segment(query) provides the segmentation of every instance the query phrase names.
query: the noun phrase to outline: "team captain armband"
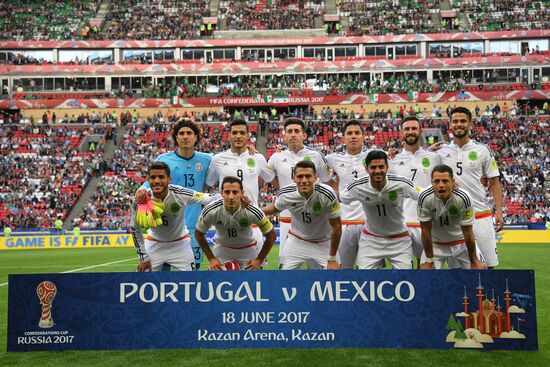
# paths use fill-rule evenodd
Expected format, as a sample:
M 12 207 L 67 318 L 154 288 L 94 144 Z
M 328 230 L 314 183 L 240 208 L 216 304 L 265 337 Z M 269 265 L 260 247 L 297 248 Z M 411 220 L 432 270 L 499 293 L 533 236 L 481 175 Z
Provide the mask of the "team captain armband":
M 272 230 L 273 227 L 271 222 L 270 221 L 267 217 L 265 217 L 259 222 L 258 226 L 260 229 L 262 233 L 266 233 Z
M 473 212 L 472 208 L 469 208 L 464 212 L 463 217 L 464 220 L 468 220 L 472 218 L 473 214 Z
M 340 210 L 340 205 L 338 201 L 334 201 L 331 205 L 330 207 L 330 211 L 333 213 Z

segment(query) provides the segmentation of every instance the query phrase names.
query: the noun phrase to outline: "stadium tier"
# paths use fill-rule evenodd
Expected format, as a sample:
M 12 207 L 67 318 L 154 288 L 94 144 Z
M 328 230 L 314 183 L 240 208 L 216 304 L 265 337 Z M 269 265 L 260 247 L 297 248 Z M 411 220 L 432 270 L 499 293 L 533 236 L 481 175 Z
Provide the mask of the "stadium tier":
M 343 151 L 342 126 L 348 119 L 359 118 L 365 129 L 365 146 L 386 149 L 402 147 L 400 121 L 411 114 L 420 117 L 424 128 L 437 131 L 441 139 L 449 140 L 448 108 L 466 104 L 476 115 L 472 137 L 492 148 L 501 169 L 508 223 L 548 220 L 548 196 L 544 180 L 548 172 L 548 100 L 550 96 L 550 14 L 547 1 L 524 0 L 512 3 L 504 0 L 462 1 L 402 0 L 383 1 L 323 0 L 173 1 L 96 0 L 74 1 L 10 1 L 0 3 L 0 110 L 3 155 L 0 220 L 17 228 L 50 227 L 55 218 L 79 218 L 87 228 L 127 226 L 130 193 L 144 180 L 145 167 L 156 155 L 174 148 L 169 131 L 173 123 L 184 117 L 201 122 L 205 133 L 198 149 L 215 154 L 228 148 L 227 122 L 242 116 L 252 124 L 251 142 L 268 158 L 285 143 L 281 125 L 290 115 L 306 119 L 308 137 L 305 144 L 325 154 Z M 260 193 L 265 203 L 273 197 L 275 190 L 266 184 Z M 78 200 L 89 185 L 100 188 L 83 203 Z M 26 188 L 16 195 L 9 192 L 15 187 Z M 52 198 L 52 189 L 59 194 L 58 202 Z M 278 31 L 302 31 L 281 35 Z M 102 203 L 109 203 L 106 209 L 98 210 Z

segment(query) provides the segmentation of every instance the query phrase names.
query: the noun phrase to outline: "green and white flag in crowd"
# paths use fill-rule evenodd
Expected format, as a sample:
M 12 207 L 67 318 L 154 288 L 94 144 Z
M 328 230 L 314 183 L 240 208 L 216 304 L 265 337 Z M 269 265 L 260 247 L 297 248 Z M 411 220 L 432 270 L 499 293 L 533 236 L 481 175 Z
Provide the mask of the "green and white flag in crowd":
M 378 101 L 378 97 L 380 96 L 376 93 L 371 93 L 370 96 L 370 102 L 375 103 L 379 102 Z

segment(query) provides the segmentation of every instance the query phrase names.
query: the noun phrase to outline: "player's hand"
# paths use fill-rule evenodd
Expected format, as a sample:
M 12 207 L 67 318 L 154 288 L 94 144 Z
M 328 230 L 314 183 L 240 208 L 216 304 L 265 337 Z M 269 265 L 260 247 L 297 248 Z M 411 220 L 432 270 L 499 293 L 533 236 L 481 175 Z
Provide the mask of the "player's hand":
M 483 185 L 481 186 L 487 187 L 488 185 L 488 178 L 486 176 L 482 176 L 481 178 L 480 176 L 480 183 Z
M 339 270 L 340 268 L 340 264 L 335 260 L 328 260 L 327 263 L 327 270 Z
M 421 264 L 421 269 L 436 269 L 434 263 L 430 263 L 426 262 Z
M 254 260 L 249 260 L 246 265 L 245 270 L 261 270 L 263 261 L 259 259 L 252 259 Z
M 495 216 L 495 231 L 498 232 L 502 230 L 504 226 L 504 221 L 502 213 L 497 213 Z
M 286 150 L 286 146 L 282 145 L 283 144 L 278 144 L 276 150 L 276 152 L 281 152 L 285 150 Z
M 477 259 L 475 261 L 471 262 L 470 267 L 470 269 L 474 269 L 483 270 L 487 269 L 487 268 L 486 264 L 482 262 Z
M 138 189 L 135 194 L 135 201 L 139 204 L 145 204 L 149 198 L 147 191 L 145 188 L 142 187 Z
M 139 263 L 136 270 L 138 272 L 148 272 L 152 271 L 151 261 L 147 261 L 145 262 L 139 262 Z
M 241 201 L 242 206 L 244 207 L 248 207 L 252 202 L 252 201 L 247 195 L 243 194 Z
M 444 140 L 439 142 L 437 142 L 431 145 L 427 150 L 434 152 L 436 152 L 441 149 L 443 144 L 445 144 Z
M 395 148 L 391 148 L 387 150 L 387 155 L 390 160 L 394 159 L 395 157 L 399 152 L 399 150 Z
M 210 259 L 209 261 L 210 265 L 209 266 L 209 270 L 223 270 L 222 264 L 219 259 L 215 258 Z
M 247 149 L 250 155 L 254 155 L 258 152 L 255 146 L 251 144 L 249 144 L 248 146 L 247 144 Z

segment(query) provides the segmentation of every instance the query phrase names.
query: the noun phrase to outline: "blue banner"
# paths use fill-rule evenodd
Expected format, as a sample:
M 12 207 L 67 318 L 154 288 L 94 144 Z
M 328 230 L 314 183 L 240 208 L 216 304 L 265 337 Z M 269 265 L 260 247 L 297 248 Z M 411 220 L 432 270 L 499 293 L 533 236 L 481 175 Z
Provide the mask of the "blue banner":
M 437 271 L 371 271 L 253 271 L 43 274 L 9 275 L 8 330 L 8 351 L 203 348 L 328 348 L 351 347 L 426 348 L 450 349 L 454 348 L 538 350 L 534 277 L 533 271 L 465 271 L 459 270 Z

